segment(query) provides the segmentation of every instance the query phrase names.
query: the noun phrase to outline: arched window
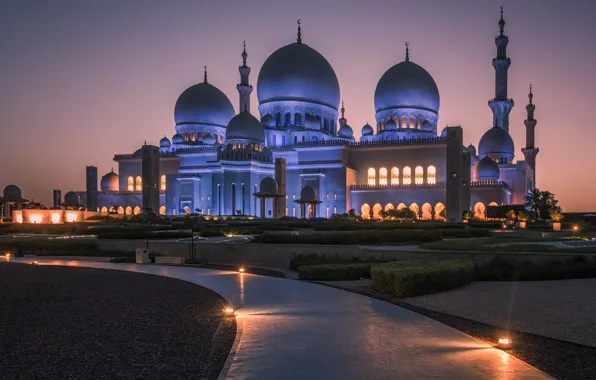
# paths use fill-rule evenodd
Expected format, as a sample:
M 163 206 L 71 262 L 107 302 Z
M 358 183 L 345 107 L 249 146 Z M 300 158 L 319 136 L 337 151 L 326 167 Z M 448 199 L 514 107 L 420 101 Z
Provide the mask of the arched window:
M 422 219 L 424 220 L 428 220 L 432 219 L 432 206 L 428 203 L 426 203 L 422 205 Z
M 291 115 L 290 113 L 286 113 L 285 116 L 285 126 L 291 126 Z
M 318 142 L 318 140 L 317 136 L 312 136 L 311 141 L 312 139 L 312 143 L 314 143 Z
M 419 212 L 420 210 L 418 204 L 414 203 L 412 203 L 409 208 L 416 214 L 416 220 L 419 216 Z
M 141 176 L 137 176 L 135 180 L 135 191 L 142 191 L 142 178 Z
M 474 218 L 479 219 L 485 219 L 485 209 L 486 209 L 485 205 L 481 202 L 477 202 L 474 206 Z
M 294 144 L 297 144 L 298 142 L 298 136 L 294 136 Z
M 435 208 L 435 219 L 441 220 L 439 219 L 444 219 L 442 215 L 441 217 L 441 214 L 445 208 L 444 204 L 440 202 L 436 204 L 434 210 Z
M 217 144 L 218 140 L 218 136 L 219 135 L 215 134 L 213 135 L 214 139 L 213 143 L 216 144 Z
M 108 212 L 107 206 L 106 208 L 105 206 L 101 208 L 101 213 L 103 214 L 107 214 Z
M 219 140 L 220 144 L 223 144 L 224 141 L 223 136 L 224 135 L 219 135 Z
M 417 120 L 416 128 L 419 129 L 420 129 L 422 121 L 421 117 L 420 119 L 419 117 Z
M 399 183 L 399 170 L 397 167 L 393 167 L 391 170 L 391 185 L 398 185 Z
M 166 208 L 165 206 L 161 206 L 159 209 L 159 215 L 166 215 Z
M 400 210 L 407 207 L 404 203 L 399 203 L 397 207 L 397 210 Z
M 388 203 L 384 208 L 385 211 L 393 210 L 394 208 L 393 204 L 392 203 Z
M 416 125 L 415 124 L 415 120 L 412 116 L 410 119 L 409 126 L 410 129 L 415 129 Z
M 380 212 L 383 208 L 382 207 L 379 203 L 376 203 L 373 207 L 373 218 L 376 219 L 381 219 Z
M 369 168 L 367 173 L 368 177 L 367 181 L 368 185 L 376 185 L 376 170 L 373 168 Z
M 121 205 L 120 207 L 118 207 L 117 211 L 118 215 L 124 215 L 125 210 L 124 209 Z
M 134 178 L 131 176 L 129 176 L 127 180 L 127 190 L 130 191 L 134 191 Z
M 401 128 L 405 128 L 403 129 L 407 128 L 407 119 L 406 117 L 402 117 L 401 122 Z
M 379 171 L 379 185 L 384 186 L 388 185 L 387 184 L 387 170 L 385 167 L 381 167 Z
M 132 208 L 129 206 L 128 205 L 125 209 L 125 214 L 128 215 L 132 215 Z
M 303 144 L 306 140 L 305 135 L 302 135 L 302 142 Z
M 424 180 L 423 173 L 423 169 L 421 166 L 417 166 L 415 169 L 415 184 L 423 184 Z
M 403 168 L 403 179 L 402 183 L 405 185 L 410 185 L 411 183 L 411 168 L 407 166 Z
M 191 132 L 190 137 L 191 141 L 193 141 L 194 143 L 195 139 L 195 132 Z
M 184 141 L 187 142 L 189 141 L 189 136 L 188 132 L 185 132 L 184 135 Z
M 272 136 L 272 144 L 274 147 L 277 146 L 276 136 L 274 133 Z
M 302 126 L 302 115 L 300 113 L 296 113 L 294 117 L 295 119 L 295 126 Z
M 427 168 L 427 184 L 436 184 L 436 168 L 432 165 Z
M 286 142 L 286 138 L 284 134 L 283 136 L 282 134 L 281 141 L 282 146 L 285 146 Z
M 141 208 L 139 206 L 135 206 L 133 210 L 133 214 L 136 215 L 142 214 L 141 213 Z
M 161 175 L 160 180 L 160 189 L 161 191 L 165 191 L 166 189 L 166 175 Z

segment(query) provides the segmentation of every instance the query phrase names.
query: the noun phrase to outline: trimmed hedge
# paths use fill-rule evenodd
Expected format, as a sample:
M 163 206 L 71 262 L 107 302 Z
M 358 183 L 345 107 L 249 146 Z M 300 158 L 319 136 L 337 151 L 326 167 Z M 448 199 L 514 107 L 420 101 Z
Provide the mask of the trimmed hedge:
M 0 250 L 9 250 L 17 247 L 21 249 L 26 253 L 47 254 L 67 253 L 83 251 L 97 251 L 97 244 L 94 240 L 82 239 L 2 239 L 0 242 Z
M 100 233 L 97 236 L 98 239 L 145 239 L 147 236 L 147 232 L 142 230 L 118 230 L 120 231 L 115 231 Z M 185 238 L 190 238 L 190 231 L 171 230 L 171 231 L 166 230 L 164 231 L 149 231 L 148 235 L 150 239 L 162 239 Z
M 440 231 L 429 231 L 411 230 L 409 231 L 360 231 L 359 233 L 347 232 L 336 232 L 321 234 L 317 233 L 296 235 L 286 234 L 270 234 L 266 233 L 262 235 L 253 237 L 253 243 L 278 244 L 312 244 L 335 245 L 374 245 L 392 243 L 409 243 L 414 244 L 442 240 L 442 235 Z
M 373 264 L 369 263 L 358 263 L 354 264 L 329 264 L 305 266 L 300 266 L 298 269 L 298 279 L 305 280 L 336 281 L 349 280 L 358 280 L 362 278 L 370 278 L 370 269 Z
M 348 257 L 343 257 L 338 255 L 330 256 L 314 254 L 299 254 L 297 255 L 293 255 L 288 266 L 290 270 L 297 271 L 300 266 L 309 266 L 327 264 L 348 264 L 371 263 L 384 263 L 390 260 L 377 259 L 370 256 L 368 259 L 356 256 Z
M 371 268 L 371 277 L 373 281 L 373 288 L 378 291 L 400 297 L 410 297 L 441 292 L 457 288 L 468 284 L 474 279 L 476 271 L 475 265 L 473 261 L 463 260 L 446 260 L 442 261 L 399 261 L 376 265 Z

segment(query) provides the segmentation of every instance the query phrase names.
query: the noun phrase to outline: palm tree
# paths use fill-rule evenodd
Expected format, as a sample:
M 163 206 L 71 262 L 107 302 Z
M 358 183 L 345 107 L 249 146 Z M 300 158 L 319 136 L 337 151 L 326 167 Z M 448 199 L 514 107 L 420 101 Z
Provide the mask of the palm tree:
M 529 209 L 533 211 L 534 215 L 534 221 L 536 221 L 538 217 L 538 211 L 540 208 L 542 204 L 542 196 L 541 191 L 537 188 L 536 188 L 531 191 L 525 196 L 525 206 Z

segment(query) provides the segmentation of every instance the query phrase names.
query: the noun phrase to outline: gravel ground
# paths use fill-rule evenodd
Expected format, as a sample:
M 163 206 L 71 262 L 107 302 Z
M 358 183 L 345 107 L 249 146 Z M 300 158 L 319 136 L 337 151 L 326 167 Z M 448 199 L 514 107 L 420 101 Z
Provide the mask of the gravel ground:
M 413 303 L 418 299 L 402 299 L 382 294 L 374 291 L 370 280 L 352 281 L 317 282 L 325 285 L 350 291 L 388 302 L 436 320 L 479 339 L 489 342 L 495 342 L 500 337 L 508 335 L 516 344 L 509 352 L 522 360 L 560 380 L 596 380 L 596 348 L 529 333 L 519 331 L 514 324 L 508 329 L 459 316 L 455 314 L 471 313 L 470 309 L 477 313 L 490 314 L 490 311 L 482 311 L 483 306 L 495 310 L 501 310 L 496 306 L 492 308 L 491 303 L 496 302 L 489 293 L 481 295 L 468 293 L 468 300 L 461 296 L 450 305 L 449 312 L 432 310 Z M 540 314 L 544 311 L 546 315 L 566 315 L 552 328 L 561 331 L 565 331 L 574 336 L 589 334 L 594 331 L 595 312 L 589 315 L 589 310 L 594 310 L 594 288 L 582 288 L 580 294 L 566 294 L 577 300 L 583 297 L 588 304 L 582 309 L 579 304 L 573 309 L 566 311 L 567 303 L 560 299 L 564 294 L 564 290 L 554 291 L 558 283 L 574 281 L 590 281 L 593 285 L 596 280 L 566 280 L 547 282 L 523 282 L 518 285 L 532 284 L 541 289 L 538 296 L 527 293 L 521 298 L 515 295 L 520 307 L 536 305 L 534 299 L 539 300 L 541 305 L 549 310 L 532 309 L 534 314 L 524 313 L 529 326 L 533 321 L 537 322 L 542 318 Z M 421 299 L 431 297 L 450 297 L 450 293 L 464 291 L 471 286 L 454 291 L 437 294 L 433 296 L 417 297 Z M 552 291 L 553 299 L 548 307 L 547 301 L 550 296 Z M 492 284 L 503 285 L 511 283 L 487 283 L 472 284 Z M 573 311 L 581 310 L 581 315 L 574 315 Z M 575 318 L 584 320 L 580 322 L 570 321 Z M 576 331 L 578 322 L 583 325 Z M 577 289 L 565 288 L 569 291 L 578 291 Z M 591 290 L 593 294 L 587 294 Z M 561 301 L 562 305 L 557 304 Z
M 594 321 L 596 317 L 596 279 L 579 279 L 577 280 L 513 282 L 476 282 L 466 287 L 443 293 L 405 299 L 410 304 L 505 328 L 511 327 L 516 330 L 596 347 L 596 325 Z
M 178 280 L 143 274 L 96 269 L 0 263 L 0 379 L 18 380 L 23 379 L 216 379 L 220 372 L 234 342 L 236 331 L 236 319 L 222 316 L 223 299 L 210 290 Z

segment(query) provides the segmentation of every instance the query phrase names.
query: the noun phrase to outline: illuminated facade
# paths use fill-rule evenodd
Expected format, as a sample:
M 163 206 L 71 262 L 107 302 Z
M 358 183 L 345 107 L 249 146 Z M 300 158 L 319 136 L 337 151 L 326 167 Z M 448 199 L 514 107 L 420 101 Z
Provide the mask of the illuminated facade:
M 165 137 L 160 140 L 159 178 L 159 213 L 171 215 L 194 213 L 216 216 L 241 214 L 268 217 L 273 207 L 266 204 L 264 216 L 255 196 L 263 179 L 274 176 L 275 158 L 286 159 L 285 215 L 299 216 L 301 191 L 311 186 L 321 203 L 316 208 L 317 217 L 325 217 L 353 209 L 365 217 L 378 217 L 381 210 L 408 207 L 424 219 L 437 218 L 445 207 L 449 220 L 460 220 L 463 210 L 485 209 L 490 204 L 523 203 L 524 196 L 535 187 L 535 159 L 539 149 L 534 146 L 534 108 L 531 91 L 528 109 L 526 147 L 522 150 L 525 160 L 514 161 L 514 144 L 509 134 L 509 113 L 514 103 L 507 96 L 507 72 L 511 61 L 506 54 L 508 38 L 504 33 L 505 22 L 501 13 L 500 32 L 496 39 L 497 55 L 492 64 L 496 73 L 495 97 L 488 103 L 494 115 L 491 128 L 484 134 L 478 146 L 463 147 L 463 130 L 459 127 L 447 127 L 439 134 L 437 129 L 440 101 L 439 91 L 433 78 L 424 68 L 411 61 L 407 45 L 405 60 L 388 69 L 380 78 L 374 96 L 376 126 L 364 125 L 358 141 L 347 122 L 344 105 L 340 103 L 339 82 L 331 65 L 320 53 L 302 42 L 300 26 L 297 41 L 274 51 L 264 63 L 257 79 L 258 119 L 251 114 L 250 95 L 253 90 L 245 47 L 239 72 L 239 113 L 235 114 L 232 104 L 225 95 L 208 81 L 206 67 L 203 82 L 187 88 L 177 100 L 174 111 L 175 133 L 171 139 Z M 131 214 L 141 205 L 141 191 L 144 181 L 141 171 L 141 155 L 138 151 L 132 154 L 120 154 L 113 157 L 119 166 L 119 175 L 112 172 L 102 178 L 98 201 L 100 210 Z M 85 194 L 79 193 L 83 204 Z

